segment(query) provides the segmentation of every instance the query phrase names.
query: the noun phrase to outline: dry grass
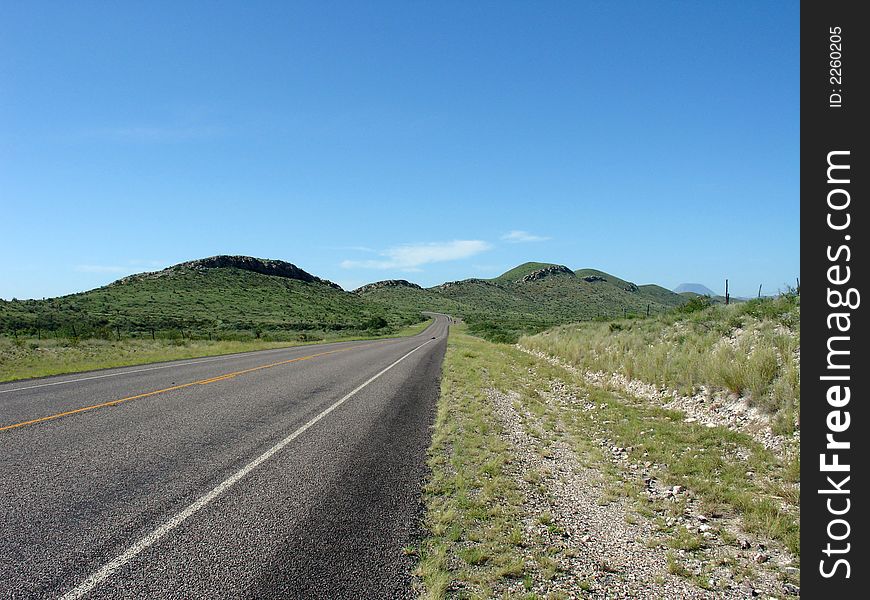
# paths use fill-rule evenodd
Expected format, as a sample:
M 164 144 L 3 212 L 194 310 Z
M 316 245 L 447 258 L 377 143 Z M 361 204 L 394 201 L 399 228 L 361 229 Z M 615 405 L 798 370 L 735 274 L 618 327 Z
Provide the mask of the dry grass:
M 578 323 L 554 328 L 537 335 L 521 338 L 520 345 L 562 358 L 585 370 L 621 373 L 630 378 L 692 394 L 703 386 L 711 390 L 725 390 L 747 397 L 751 404 L 777 416 L 781 428 L 788 428 L 799 411 L 800 393 L 799 358 L 800 336 L 800 311 L 799 296 L 782 296 L 728 306 L 715 306 L 693 313 L 674 313 L 647 319 L 629 319 L 611 322 Z

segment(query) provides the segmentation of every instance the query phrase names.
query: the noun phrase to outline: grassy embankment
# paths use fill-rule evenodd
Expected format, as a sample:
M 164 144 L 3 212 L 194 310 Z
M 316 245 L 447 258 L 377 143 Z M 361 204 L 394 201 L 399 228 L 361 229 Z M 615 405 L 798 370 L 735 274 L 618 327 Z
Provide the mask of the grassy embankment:
M 776 416 L 773 429 L 778 433 L 790 433 L 799 420 L 800 392 L 799 350 L 800 344 L 800 310 L 799 295 L 784 295 L 776 298 L 756 300 L 728 306 L 720 305 L 704 308 L 701 302 L 692 302 L 687 308 L 649 319 L 623 320 L 605 323 L 578 323 L 561 326 L 521 340 L 521 346 L 551 354 L 587 371 L 619 372 L 627 377 L 692 395 L 704 387 L 709 391 L 724 391 L 747 397 L 750 404 Z M 690 311 L 693 305 L 701 310 Z
M 0 381 L 6 381 L 108 368 L 210 356 L 328 342 L 373 339 L 416 335 L 431 324 L 432 320 L 428 320 L 400 328 L 389 329 L 384 333 L 377 335 L 349 335 L 338 332 L 327 334 L 317 342 L 249 340 L 201 340 L 178 339 L 174 340 L 126 339 L 119 341 L 92 339 L 79 340 L 61 339 L 40 340 L 20 337 L 16 339 L 0 337 Z
M 799 462 L 784 464 L 750 437 L 721 427 L 708 427 L 684 421 L 682 414 L 590 385 L 581 378 L 510 346 L 491 343 L 469 335 L 463 326 L 452 328 L 443 371 L 442 389 L 429 461 L 432 473 L 425 491 L 427 537 L 419 549 L 418 573 L 425 597 L 500 597 L 519 581 L 525 590 L 539 589 L 542 582 L 560 576 L 556 567 L 562 558 L 545 541 L 523 530 L 531 503 L 518 484 L 514 455 L 487 394 L 489 388 L 513 395 L 516 412 L 524 414 L 529 434 L 536 439 L 543 455 L 555 440 L 569 444 L 583 464 L 600 472 L 608 482 L 602 503 L 628 498 L 636 509 L 636 518 L 653 520 L 658 535 L 646 543 L 668 551 L 671 575 L 684 577 L 706 587 L 706 579 L 687 570 L 682 563 L 705 553 L 708 541 L 678 525 L 668 525 L 667 516 L 682 513 L 685 501 L 664 503 L 647 498 L 642 477 L 621 471 L 609 458 L 600 441 L 628 448 L 628 462 L 651 463 L 652 476 L 666 484 L 685 486 L 706 512 L 737 519 L 743 529 L 785 546 L 797 557 L 799 550 L 799 501 L 789 484 L 799 478 Z M 553 381 L 564 381 L 583 402 L 568 406 L 550 401 L 546 392 Z M 723 529 L 718 535 L 736 554 L 738 541 Z M 735 569 L 737 577 L 752 580 L 754 564 Z M 537 515 L 538 522 L 547 524 L 547 514 Z M 594 411 L 583 410 L 584 403 L 597 407 Z M 757 476 L 745 476 L 750 468 Z

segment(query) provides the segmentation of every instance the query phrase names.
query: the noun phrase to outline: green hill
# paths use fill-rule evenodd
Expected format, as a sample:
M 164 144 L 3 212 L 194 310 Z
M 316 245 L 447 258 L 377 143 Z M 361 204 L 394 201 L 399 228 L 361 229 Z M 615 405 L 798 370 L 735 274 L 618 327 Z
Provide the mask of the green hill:
M 389 280 L 368 284 L 350 293 L 287 262 L 239 256 L 218 256 L 184 263 L 156 272 L 134 275 L 90 291 L 44 300 L 0 301 L 0 334 L 63 337 L 191 337 L 229 339 L 265 336 L 269 339 L 295 339 L 319 332 L 390 330 L 421 320 L 421 310 L 444 312 L 465 318 L 472 330 L 491 339 L 514 340 L 518 335 L 567 322 L 661 313 L 687 301 L 685 297 L 655 285 L 639 286 L 594 268 L 575 271 L 559 264 L 527 262 L 494 278 L 453 281 L 425 289 L 406 280 Z
M 651 299 L 656 299 L 663 304 L 669 304 L 673 301 L 674 292 L 656 284 L 647 284 L 638 286 L 640 292 L 647 297 Z
M 552 263 L 530 262 L 526 262 L 508 271 L 497 277 L 490 280 L 490 281 L 507 283 L 517 281 L 530 274 L 535 271 L 554 266 L 559 266 Z
M 402 312 L 425 311 L 433 311 L 459 315 L 463 308 L 462 304 L 444 295 L 438 293 L 434 288 L 426 289 L 415 284 L 404 285 L 393 280 L 377 282 L 363 286 L 354 291 L 368 302 L 378 304 Z
M 402 310 L 431 310 L 447 312 L 464 318 L 474 331 L 492 339 L 506 341 L 515 339 L 520 333 L 536 331 L 557 324 L 581 320 L 651 314 L 666 312 L 686 301 L 684 297 L 656 285 L 639 286 L 599 270 L 583 269 L 575 272 L 567 267 L 551 263 L 527 262 L 492 279 L 471 279 L 449 282 L 427 289 L 383 281 L 356 291 L 367 300 Z
M 44 300 L 0 301 L 0 332 L 10 334 L 60 334 L 73 337 L 107 337 L 120 333 L 131 336 L 189 336 L 230 338 L 270 333 L 272 338 L 292 335 L 296 332 L 382 329 L 420 321 L 420 311 L 367 300 L 360 295 L 344 291 L 334 283 L 318 278 L 287 262 L 236 256 L 218 256 L 179 264 L 161 271 L 130 276 L 95 290 Z

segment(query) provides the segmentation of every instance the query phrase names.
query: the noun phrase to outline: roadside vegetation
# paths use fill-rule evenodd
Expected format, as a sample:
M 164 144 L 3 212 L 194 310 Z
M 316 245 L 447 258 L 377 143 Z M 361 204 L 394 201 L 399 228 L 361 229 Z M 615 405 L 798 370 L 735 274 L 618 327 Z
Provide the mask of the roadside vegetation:
M 57 338 L 41 339 L 20 336 L 16 338 L 0 337 L 0 382 L 100 369 L 278 348 L 307 344 L 416 335 L 428 326 L 432 320 L 428 319 L 405 327 L 386 327 L 349 336 L 347 332 L 322 332 L 320 336 L 311 333 L 299 334 L 293 337 L 264 335 L 258 340 L 252 335 L 233 340 L 214 340 L 176 336 L 172 338 L 144 339 L 99 339 Z
M 421 547 L 418 571 L 428 599 L 441 599 L 460 583 L 480 597 L 491 597 L 503 579 L 522 579 L 527 571 L 522 549 L 526 539 L 521 526 L 524 499 L 507 473 L 507 465 L 512 453 L 502 437 L 502 427 L 493 414 L 494 408 L 488 401 L 486 393 L 494 375 L 487 368 L 504 369 L 510 364 L 499 359 L 497 347 L 474 337 L 455 333 L 460 328 L 452 327 L 442 373 L 441 394 L 429 457 L 432 476 L 425 490 L 428 538 Z
M 655 317 L 563 325 L 520 340 L 521 346 L 555 356 L 585 371 L 616 372 L 628 378 L 675 390 L 685 395 L 721 391 L 746 398 L 749 404 L 775 417 L 777 433 L 790 433 L 799 421 L 800 395 L 800 297 L 792 292 L 775 297 L 730 305 L 710 305 L 704 297 L 696 297 L 677 310 Z
M 510 345 L 492 343 L 470 334 L 467 325 L 451 327 L 434 435 L 429 452 L 430 480 L 424 491 L 427 536 L 418 549 L 417 575 L 421 593 L 425 598 L 592 598 L 674 597 L 723 598 L 745 595 L 784 597 L 798 589 L 800 523 L 798 489 L 799 458 L 781 458 L 746 434 L 724 427 L 703 425 L 649 400 L 591 384 L 578 369 L 569 370 Z M 742 318 L 744 329 L 769 318 L 788 323 L 797 303 L 791 298 L 729 311 L 724 318 Z M 721 319 L 703 310 L 649 320 L 649 328 L 706 318 L 712 328 Z M 617 348 L 620 330 L 600 323 L 577 326 L 612 336 Z

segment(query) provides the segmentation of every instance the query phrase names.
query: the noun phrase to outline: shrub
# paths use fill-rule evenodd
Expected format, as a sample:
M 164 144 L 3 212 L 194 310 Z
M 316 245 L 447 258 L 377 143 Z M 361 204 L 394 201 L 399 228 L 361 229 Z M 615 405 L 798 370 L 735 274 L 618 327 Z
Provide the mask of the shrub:
M 712 299 L 708 296 L 694 296 L 686 302 L 675 309 L 678 312 L 687 314 L 704 310 L 708 308 L 712 305 Z
M 364 328 L 372 330 L 377 330 L 382 329 L 388 326 L 388 321 L 382 316 L 378 315 L 372 317 L 365 323 Z

